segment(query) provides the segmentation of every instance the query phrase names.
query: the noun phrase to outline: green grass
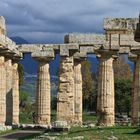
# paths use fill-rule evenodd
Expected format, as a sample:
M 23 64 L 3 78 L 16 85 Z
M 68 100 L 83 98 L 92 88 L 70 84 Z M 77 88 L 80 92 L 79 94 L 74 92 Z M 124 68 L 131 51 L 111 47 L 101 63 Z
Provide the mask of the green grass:
M 115 127 L 111 127 L 101 128 L 99 129 L 98 127 L 92 128 L 73 127 L 70 130 L 68 134 L 69 135 L 61 135 L 58 137 L 62 140 L 65 140 L 66 137 L 70 137 L 83 136 L 86 138 L 83 140 L 107 140 L 109 136 L 113 133 L 113 135 L 117 137 L 120 140 L 140 140 L 140 133 L 138 134 L 133 133 L 136 132 L 137 128 L 128 126 L 117 126 Z M 83 122 L 92 122 L 96 123 L 97 119 L 97 117 L 92 115 L 89 115 L 85 113 L 83 115 Z M 22 114 L 21 113 L 20 119 L 22 123 L 31 123 L 32 121 L 32 119 L 31 114 L 26 114 L 28 115 Z M 55 121 L 56 119 L 56 113 L 54 112 L 53 111 L 51 117 L 52 121 Z M 28 139 L 32 138 L 30 137 L 26 138 Z M 34 135 L 33 137 L 35 137 Z
M 63 136 L 62 134 L 59 138 L 63 140 L 65 140 L 66 137 L 70 137 L 70 138 L 78 136 L 84 136 L 84 140 L 108 140 L 108 138 L 113 132 L 113 135 L 117 137 L 120 140 L 140 140 L 140 134 L 134 134 L 134 133 L 137 129 L 133 127 L 128 127 L 125 126 L 121 127 L 111 127 L 99 129 L 97 127 L 95 128 L 86 128 L 76 127 L 72 127 L 69 132 L 68 135 Z
M 84 113 L 83 116 L 83 122 L 94 122 L 94 124 L 97 120 L 97 117 L 94 115 L 89 115 L 86 113 Z
M 32 112 L 28 113 L 24 112 L 20 112 L 19 119 L 20 123 L 23 124 L 29 124 L 27 123 L 32 124 L 33 123 L 32 114 Z

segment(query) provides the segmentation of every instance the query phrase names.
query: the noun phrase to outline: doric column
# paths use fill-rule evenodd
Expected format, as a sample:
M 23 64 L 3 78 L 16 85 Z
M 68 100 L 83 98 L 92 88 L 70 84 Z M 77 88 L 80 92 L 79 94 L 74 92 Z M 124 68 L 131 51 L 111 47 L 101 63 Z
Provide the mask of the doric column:
M 101 57 L 99 59 L 99 68 L 98 85 L 98 89 L 97 102 L 97 106 L 98 124 L 100 125 L 109 126 L 113 126 L 114 124 L 114 118 L 115 114 L 114 107 L 114 79 L 113 64 L 113 60 L 112 55 L 106 52 L 102 52 L 101 55 Z
M 135 58 L 129 57 L 130 60 L 134 62 L 134 66 L 133 81 L 132 96 L 131 109 L 131 113 L 132 111 L 131 116 L 131 122 L 133 125 L 137 125 L 139 123 L 140 119 L 140 56 L 139 54 L 137 58 L 137 55 Z
M 75 108 L 75 123 L 82 124 L 82 110 L 83 112 L 82 107 L 83 107 L 82 104 L 82 95 L 83 97 L 82 92 L 82 80 L 81 65 L 81 59 L 76 58 L 75 60 L 74 58 L 74 85 L 75 83 L 74 88 L 75 86 L 74 91 L 75 89 L 74 93 L 75 93 L 74 97 L 74 101 L 75 103 L 74 102 Z
M 13 109 L 12 111 L 13 106 L 12 91 L 12 80 L 13 76 L 12 69 L 12 60 L 9 58 L 5 58 L 5 64 L 6 78 L 6 125 L 11 125 L 12 123 L 12 115 Z
M 36 60 L 38 61 L 38 73 L 37 82 L 36 99 L 36 105 L 35 120 L 37 124 L 42 125 L 50 124 L 51 105 L 51 101 L 50 80 L 49 66 L 49 62 L 54 58 L 54 50 L 51 48 L 46 49 L 46 50 L 38 52 L 36 52 L 32 53 L 32 57 Z
M 18 63 L 15 61 L 13 61 L 12 69 L 13 67 L 12 72 L 12 77 L 13 75 L 12 82 L 12 97 L 13 103 L 12 108 L 13 106 L 12 111 L 12 125 L 18 125 L 19 123 L 19 78 L 18 67 Z
M 37 86 L 36 101 L 36 112 L 37 118 L 36 123 L 39 124 L 49 124 L 50 122 L 51 105 L 51 101 L 50 96 L 51 96 L 50 92 L 51 94 L 50 87 L 50 82 L 49 65 L 49 61 L 44 61 L 39 60 L 38 63 L 39 61 L 38 72 Z
M 60 64 L 59 85 L 59 89 L 57 105 L 57 120 L 63 121 L 67 121 L 69 123 L 73 123 L 74 121 L 75 114 L 74 105 L 74 70 L 73 68 L 74 64 L 73 60 L 73 56 L 61 56 Z
M 5 61 L 3 56 L 0 56 L 0 125 L 4 125 L 6 120 L 6 79 L 5 66 L 4 61 Z

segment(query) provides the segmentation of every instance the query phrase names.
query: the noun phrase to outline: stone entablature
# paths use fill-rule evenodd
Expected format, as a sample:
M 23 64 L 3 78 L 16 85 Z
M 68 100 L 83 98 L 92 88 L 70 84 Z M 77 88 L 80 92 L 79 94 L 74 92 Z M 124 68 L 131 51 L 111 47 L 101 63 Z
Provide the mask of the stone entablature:
M 116 33 L 115 31 L 121 31 L 123 31 L 119 33 L 128 33 L 128 31 L 131 31 L 132 32 L 136 30 L 137 24 L 139 20 L 138 18 L 104 18 L 104 24 L 103 26 L 104 30 L 109 31 L 114 31 L 114 32 L 111 33 Z
M 69 56 L 69 52 L 70 50 L 73 51 L 78 51 L 79 49 L 79 45 L 77 44 L 22 44 L 24 45 L 19 45 L 18 50 L 22 53 L 30 53 L 42 51 L 49 51 L 51 50 L 55 52 L 56 53 L 60 53 L 60 55 L 65 56 Z
M 6 28 L 5 21 L 4 17 L 0 16 L 0 54 L 2 55 L 11 56 L 12 54 L 12 57 L 17 57 L 22 58 L 22 53 L 18 51 L 17 47 L 18 47 L 15 42 L 10 39 L 10 38 L 6 36 Z
M 75 33 L 77 34 L 71 34 L 65 35 L 64 42 L 67 43 L 76 43 L 82 45 L 89 45 L 94 44 L 95 45 L 104 44 L 105 42 L 105 35 L 101 34 L 90 34 L 92 33 L 86 34 L 81 34 Z
M 18 51 L 18 47 L 15 42 L 14 42 L 9 38 L 6 36 L 2 34 L 0 34 L 0 49 L 2 54 L 2 50 L 5 54 L 5 52 L 9 52 L 10 54 L 10 52 L 16 56 L 22 57 L 22 53 Z

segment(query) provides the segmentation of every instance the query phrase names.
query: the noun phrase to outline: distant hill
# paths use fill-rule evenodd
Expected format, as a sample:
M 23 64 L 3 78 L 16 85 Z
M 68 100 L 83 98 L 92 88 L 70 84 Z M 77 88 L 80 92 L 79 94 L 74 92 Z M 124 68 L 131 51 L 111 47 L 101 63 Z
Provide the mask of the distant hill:
M 9 37 L 15 42 L 17 43 L 15 44 L 28 44 L 29 42 L 23 38 L 22 37 L 14 36 L 13 37 Z

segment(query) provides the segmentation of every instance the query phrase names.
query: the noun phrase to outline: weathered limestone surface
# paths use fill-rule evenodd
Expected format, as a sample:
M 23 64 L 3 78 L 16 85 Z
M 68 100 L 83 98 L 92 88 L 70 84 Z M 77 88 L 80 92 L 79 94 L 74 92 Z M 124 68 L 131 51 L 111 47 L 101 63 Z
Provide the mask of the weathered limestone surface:
M 52 58 L 54 57 L 54 50 L 51 48 L 46 49 L 48 50 L 43 51 L 33 52 L 32 55 L 34 58 L 40 59 L 44 60 L 42 59 L 46 60 L 47 57 Z
M 113 31 L 118 30 L 133 30 L 131 31 L 136 30 L 136 25 L 138 22 L 138 18 L 105 18 L 104 21 L 104 29 L 107 30 L 115 30 Z
M 134 58 L 130 58 L 131 61 L 134 61 L 134 70 L 133 81 L 132 96 L 132 105 L 131 107 L 132 111 L 131 118 L 132 118 L 131 120 L 133 125 L 137 125 L 139 123 L 140 115 L 140 93 L 139 89 L 140 85 L 140 80 L 139 82 L 140 75 L 139 70 L 140 72 L 140 56 Z
M 79 49 L 79 45 L 77 44 L 72 43 L 74 44 L 61 44 L 60 47 L 60 55 L 63 56 L 70 56 L 72 52 L 73 55 L 73 53 L 78 51 Z
M 6 31 L 5 20 L 3 16 L 0 16 L 0 34 L 2 34 L 6 35 Z
M 82 92 L 82 79 L 81 66 L 81 62 L 80 58 L 78 59 L 74 59 L 74 78 L 75 90 L 74 88 L 75 92 L 74 98 L 75 104 L 74 104 L 75 106 L 75 123 L 80 124 L 82 124 L 82 95 L 83 97 Z
M 21 44 L 20 46 L 19 44 L 18 50 L 23 53 L 30 53 L 34 52 L 45 51 L 49 49 L 59 50 L 59 45 L 57 44 Z
M 65 36 L 65 43 L 75 43 L 88 45 L 89 44 L 95 44 L 93 45 L 99 44 L 97 45 L 102 44 L 106 43 L 105 42 L 105 35 L 101 34 L 69 34 Z
M 6 77 L 6 123 L 7 125 L 11 125 L 12 123 L 12 117 L 13 113 L 12 115 L 13 109 L 13 102 L 12 87 L 12 80 L 13 76 L 12 69 L 12 60 L 10 58 L 6 58 L 8 59 L 5 59 L 5 63 Z
M 6 79 L 5 66 L 4 61 L 5 61 L 3 56 L 0 56 L 0 124 L 3 125 L 5 124 L 6 116 Z
M 67 121 L 68 123 L 72 123 L 76 120 L 74 120 L 75 115 L 74 104 L 74 70 L 73 68 L 74 64 L 73 60 L 73 56 L 67 57 L 68 56 L 63 56 L 62 58 L 61 56 L 60 67 L 60 72 L 59 79 L 60 77 L 59 84 L 58 100 L 57 105 L 57 120 L 62 121 Z
M 13 67 L 12 72 L 12 77 L 13 75 L 12 82 L 12 102 L 13 100 L 12 108 L 13 106 L 12 113 L 12 124 L 14 125 L 18 125 L 19 123 L 19 78 L 18 67 L 18 63 L 17 62 L 13 62 L 12 69 Z
M 107 36 L 107 39 L 106 44 L 110 45 L 111 47 L 116 46 L 125 47 L 130 46 L 128 47 L 139 46 L 140 44 L 134 40 L 134 34 L 133 33 L 131 34 L 111 34 Z
M 50 82 L 49 65 L 49 61 L 39 61 L 38 72 L 37 86 L 36 101 L 36 116 L 37 114 L 36 123 L 39 124 L 49 124 L 50 122 L 50 112 L 51 108 L 50 89 Z
M 114 124 L 114 112 L 115 114 L 114 107 L 114 81 L 113 64 L 113 59 L 111 55 L 106 53 L 104 55 L 103 53 L 99 59 L 99 69 L 98 86 L 97 104 L 97 108 L 98 120 L 99 125 L 109 126 L 113 126 Z

